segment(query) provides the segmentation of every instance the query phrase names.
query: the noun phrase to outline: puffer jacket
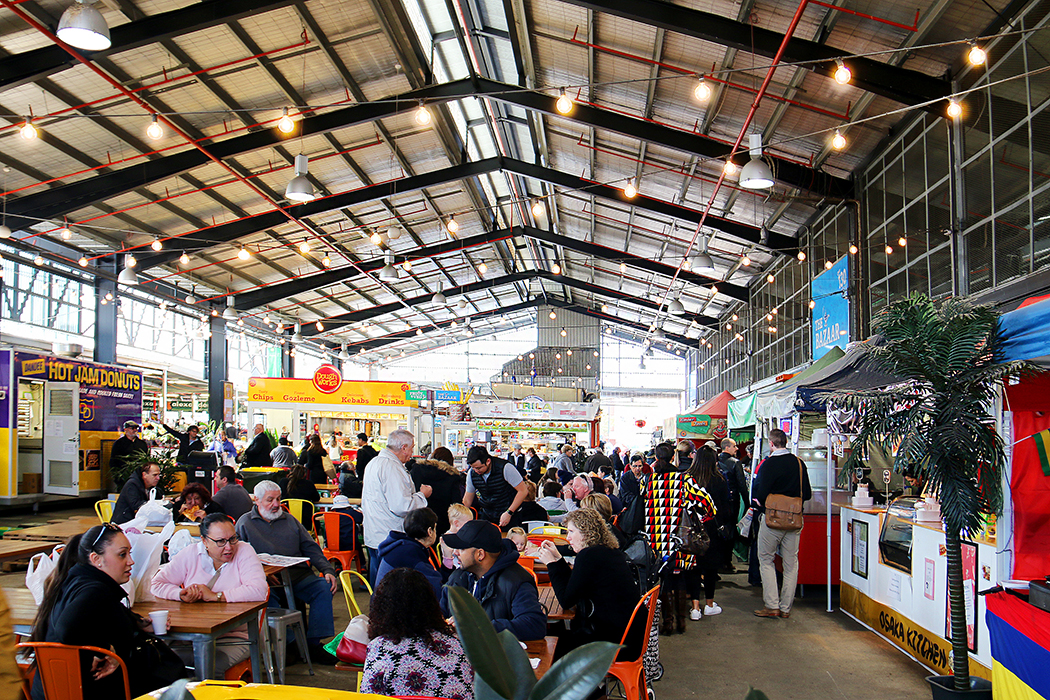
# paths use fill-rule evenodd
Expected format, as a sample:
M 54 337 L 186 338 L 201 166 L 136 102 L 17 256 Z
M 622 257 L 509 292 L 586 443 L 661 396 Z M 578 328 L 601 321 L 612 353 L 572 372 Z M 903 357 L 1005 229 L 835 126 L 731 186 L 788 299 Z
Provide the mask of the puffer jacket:
M 440 597 L 442 590 L 442 578 L 431 558 L 431 551 L 418 541 L 410 538 L 403 532 L 392 531 L 386 540 L 381 543 L 377 550 L 380 561 L 376 576 L 376 588 L 390 570 L 398 568 L 411 568 L 421 572 L 433 586 L 436 596 Z

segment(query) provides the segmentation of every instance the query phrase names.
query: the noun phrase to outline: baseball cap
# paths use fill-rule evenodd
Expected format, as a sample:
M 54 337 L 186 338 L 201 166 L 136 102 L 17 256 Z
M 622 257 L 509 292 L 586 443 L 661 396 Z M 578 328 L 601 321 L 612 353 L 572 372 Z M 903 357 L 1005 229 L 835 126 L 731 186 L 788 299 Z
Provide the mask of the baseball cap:
M 349 498 L 344 495 L 336 495 L 333 500 L 333 504 L 332 504 L 334 508 L 348 508 L 350 505 Z
M 490 522 L 482 520 L 471 520 L 463 525 L 457 533 L 447 534 L 442 538 L 445 544 L 455 549 L 464 549 L 479 548 L 489 552 L 500 552 L 502 545 L 502 537 L 498 528 Z
M 123 425 L 123 429 L 132 428 L 139 429 L 139 424 L 133 420 L 127 420 Z

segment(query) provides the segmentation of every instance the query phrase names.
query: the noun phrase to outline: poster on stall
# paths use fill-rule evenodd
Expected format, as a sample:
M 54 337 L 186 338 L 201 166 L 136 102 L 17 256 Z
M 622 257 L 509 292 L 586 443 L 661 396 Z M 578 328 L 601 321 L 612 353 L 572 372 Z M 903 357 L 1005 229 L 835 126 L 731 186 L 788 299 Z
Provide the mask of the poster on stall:
M 976 628 L 977 606 L 976 586 L 977 570 L 977 543 L 963 541 L 961 545 L 962 557 L 963 592 L 966 617 L 967 647 L 969 651 L 976 652 Z M 950 599 L 946 597 L 946 608 L 945 639 L 951 642 Z
M 843 256 L 829 269 L 814 277 L 811 283 L 811 299 L 813 303 L 811 314 L 812 340 L 812 359 L 816 360 L 820 358 L 832 348 L 837 346 L 845 349 L 849 341 L 849 306 L 848 293 L 849 283 L 848 274 L 849 256 Z
M 852 522 L 852 546 L 851 569 L 852 573 L 866 579 L 868 578 L 868 523 L 861 520 L 854 519 Z

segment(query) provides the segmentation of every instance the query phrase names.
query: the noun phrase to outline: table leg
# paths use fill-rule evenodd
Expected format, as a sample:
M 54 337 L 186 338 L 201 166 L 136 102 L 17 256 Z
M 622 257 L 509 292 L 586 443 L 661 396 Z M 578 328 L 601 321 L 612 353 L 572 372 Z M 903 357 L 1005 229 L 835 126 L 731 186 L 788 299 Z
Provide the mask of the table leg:
M 248 633 L 249 651 L 253 680 L 258 679 L 261 681 L 261 674 L 262 668 L 260 664 L 261 655 L 264 649 L 268 649 L 268 645 L 261 644 L 260 633 L 261 625 L 265 625 L 265 608 L 259 614 L 254 624 L 248 624 Z M 270 683 L 272 684 L 272 673 Z
M 281 573 L 287 600 L 287 609 L 294 610 L 296 609 L 293 587 L 290 570 L 286 567 L 281 570 Z
M 198 680 L 203 680 L 214 679 L 215 671 L 215 639 L 210 635 L 200 635 L 194 637 L 193 642 L 194 664 Z

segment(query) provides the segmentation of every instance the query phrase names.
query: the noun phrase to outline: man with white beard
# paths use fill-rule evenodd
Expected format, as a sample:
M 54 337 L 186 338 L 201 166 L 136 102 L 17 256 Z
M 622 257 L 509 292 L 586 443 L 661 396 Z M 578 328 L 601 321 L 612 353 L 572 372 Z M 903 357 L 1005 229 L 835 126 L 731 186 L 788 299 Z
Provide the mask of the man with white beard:
M 257 504 L 237 521 L 236 532 L 240 539 L 249 543 L 258 552 L 293 557 L 307 557 L 311 562 L 289 567 L 295 598 L 308 606 L 306 634 L 310 657 L 315 663 L 334 664 L 337 659 L 322 648 L 323 640 L 335 636 L 332 597 L 339 584 L 333 568 L 318 545 L 303 526 L 289 513 L 282 508 L 280 487 L 272 481 L 265 480 L 258 483 L 253 491 Z M 270 606 L 275 606 L 274 589 L 270 589 Z M 313 574 L 311 564 L 322 574 L 323 579 Z M 287 607 L 295 608 L 294 601 L 288 601 Z

